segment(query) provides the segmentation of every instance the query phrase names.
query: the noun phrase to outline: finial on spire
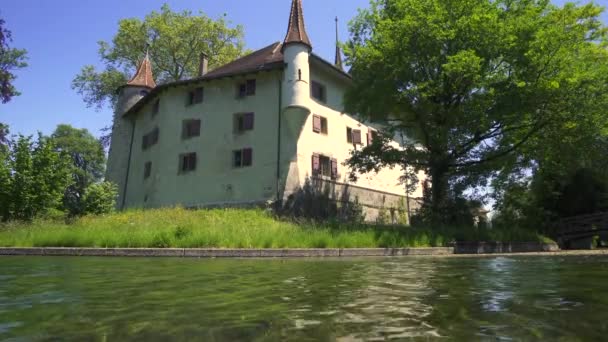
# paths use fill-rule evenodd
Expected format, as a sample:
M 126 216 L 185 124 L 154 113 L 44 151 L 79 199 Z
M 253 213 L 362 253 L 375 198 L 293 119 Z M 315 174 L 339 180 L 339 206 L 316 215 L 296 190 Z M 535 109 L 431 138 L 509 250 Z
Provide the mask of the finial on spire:
M 283 43 L 283 49 L 287 44 L 294 43 L 300 43 L 308 46 L 311 51 L 312 49 L 312 45 L 308 36 L 306 32 L 303 13 L 301 0 L 292 0 L 290 16 L 289 20 L 287 33 L 285 39 Z
M 338 26 L 338 19 L 337 15 L 335 19 L 336 27 L 336 45 L 335 62 L 335 66 L 341 70 L 343 70 L 341 51 L 339 43 Z
M 136 73 L 132 79 L 126 85 L 146 87 L 151 88 L 157 87 L 153 77 L 152 68 L 151 63 L 149 57 L 149 44 L 146 44 L 146 53 L 144 58 L 139 65 Z

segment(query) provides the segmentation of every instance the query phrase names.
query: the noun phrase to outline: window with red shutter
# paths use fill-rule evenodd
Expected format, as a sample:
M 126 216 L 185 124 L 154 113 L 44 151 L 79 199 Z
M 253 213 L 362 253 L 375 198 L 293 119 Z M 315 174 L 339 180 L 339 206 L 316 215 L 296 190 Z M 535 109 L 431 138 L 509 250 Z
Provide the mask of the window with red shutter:
M 255 113 L 235 113 L 233 121 L 234 133 L 243 133 L 254 129 Z
M 355 144 L 361 144 L 362 141 L 361 132 L 360 130 L 352 130 L 353 134 L 352 143 Z
M 318 154 L 313 154 L 312 157 L 312 174 L 314 175 L 318 175 L 320 172 L 320 155 Z
M 243 161 L 242 165 L 243 167 L 247 167 L 252 165 L 252 157 L 253 157 L 251 148 L 245 148 L 247 149 L 243 149 Z
M 250 96 L 255 95 L 256 91 L 256 80 L 254 79 L 250 80 L 247 80 L 246 85 L 246 92 L 247 96 Z
M 338 164 L 337 159 L 331 159 L 331 178 L 333 179 L 337 179 L 338 177 Z
M 238 168 L 248 167 L 252 166 L 253 160 L 253 150 L 250 148 L 244 148 L 246 149 L 237 150 L 233 151 L 233 167 Z
M 254 113 L 245 113 L 244 116 L 244 130 L 253 130 L 254 128 Z
M 184 174 L 182 173 L 187 173 L 195 170 L 197 162 L 196 153 L 184 153 L 186 154 L 181 154 L 179 157 L 179 173 Z
M 321 133 L 321 117 L 317 115 L 313 115 L 313 132 L 317 133 Z

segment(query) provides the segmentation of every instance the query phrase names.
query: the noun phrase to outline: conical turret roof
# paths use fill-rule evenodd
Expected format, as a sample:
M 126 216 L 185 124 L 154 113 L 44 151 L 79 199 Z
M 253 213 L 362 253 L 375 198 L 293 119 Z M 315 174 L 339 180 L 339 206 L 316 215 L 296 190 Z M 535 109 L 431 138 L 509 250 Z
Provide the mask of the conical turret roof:
M 148 53 L 146 51 L 146 55 L 140 64 L 135 75 L 127 84 L 131 86 L 138 86 L 151 88 L 155 88 L 156 84 L 153 77 L 152 68 Z
M 294 43 L 298 43 L 306 45 L 312 50 L 312 45 L 308 36 L 306 32 L 303 13 L 301 0 L 292 0 L 291 10 L 290 15 L 287 33 L 284 41 L 283 46 L 284 47 L 288 44 Z

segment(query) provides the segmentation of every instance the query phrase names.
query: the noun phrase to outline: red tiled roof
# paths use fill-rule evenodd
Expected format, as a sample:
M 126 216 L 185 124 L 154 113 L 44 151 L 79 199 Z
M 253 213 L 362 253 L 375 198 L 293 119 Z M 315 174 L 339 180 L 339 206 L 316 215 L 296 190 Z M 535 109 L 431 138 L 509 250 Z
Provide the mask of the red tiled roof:
M 303 13 L 301 0 L 293 0 L 292 3 L 287 33 L 283 43 L 283 47 L 284 46 L 290 43 L 301 43 L 307 45 L 312 51 L 312 45 L 308 36 L 306 32 Z
M 156 84 L 153 77 L 151 63 L 149 59 L 148 54 L 146 54 L 145 58 L 140 64 L 135 75 L 127 84 L 133 86 L 141 86 L 151 88 L 155 88 Z

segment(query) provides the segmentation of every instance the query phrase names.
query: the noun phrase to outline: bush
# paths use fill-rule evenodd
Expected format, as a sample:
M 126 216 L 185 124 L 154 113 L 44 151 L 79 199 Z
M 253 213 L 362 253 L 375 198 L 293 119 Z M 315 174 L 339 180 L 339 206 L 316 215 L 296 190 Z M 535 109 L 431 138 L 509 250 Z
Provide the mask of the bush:
M 85 191 L 83 200 L 85 209 L 85 214 L 90 214 L 99 215 L 111 213 L 115 210 L 116 200 L 118 194 L 116 185 L 110 182 L 102 182 L 89 185 Z

